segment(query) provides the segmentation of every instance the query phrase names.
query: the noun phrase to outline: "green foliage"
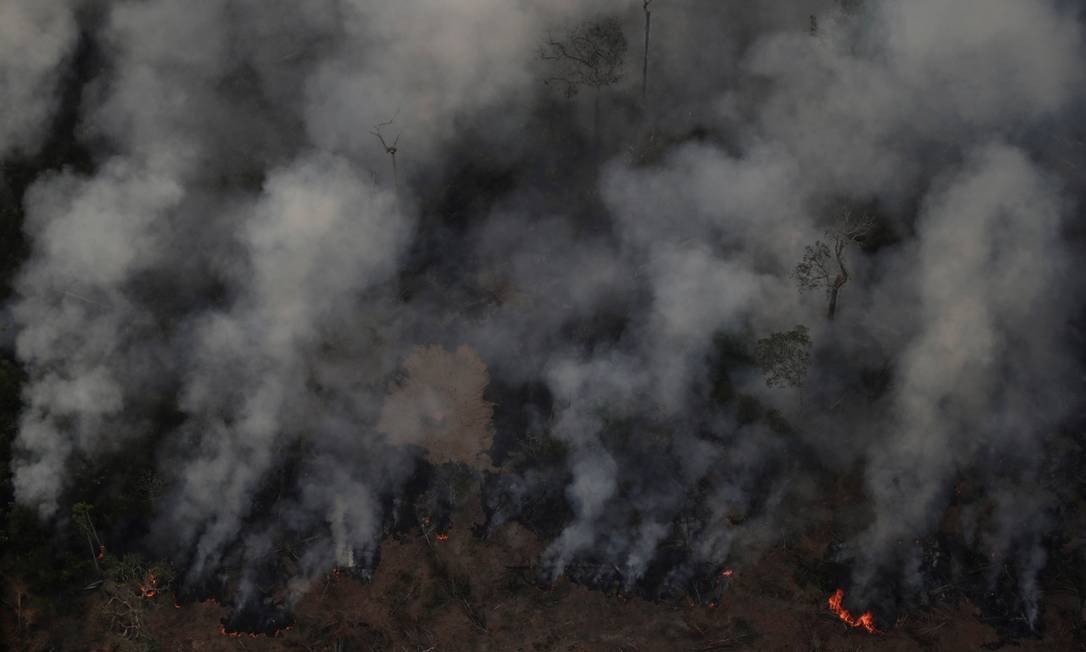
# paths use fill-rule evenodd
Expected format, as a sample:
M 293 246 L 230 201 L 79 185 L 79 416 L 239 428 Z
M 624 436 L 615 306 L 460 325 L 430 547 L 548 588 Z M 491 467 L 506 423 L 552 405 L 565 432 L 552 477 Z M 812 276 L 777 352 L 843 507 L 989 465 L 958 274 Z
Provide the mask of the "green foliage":
M 2 558 L 2 570 L 5 575 L 18 577 L 26 581 L 33 593 L 54 595 L 80 588 L 85 585 L 87 579 L 94 576 L 93 561 L 87 550 L 85 541 L 80 540 L 74 531 L 59 532 L 49 524 L 42 522 L 35 510 L 16 504 L 9 513 L 0 540 L 0 544 L 7 552 Z
M 807 291 L 822 288 L 828 290 L 831 286 L 831 280 L 828 266 L 832 263 L 832 256 L 829 246 L 821 240 L 816 240 L 813 245 L 806 246 L 801 261 L 796 265 L 794 276 L 800 289 Z
M 126 554 L 119 558 L 108 555 L 105 558 L 104 569 L 106 578 L 114 584 L 132 587 L 137 585 L 149 588 L 153 588 L 156 592 L 161 593 L 171 588 L 176 574 L 168 562 L 156 562 L 148 564 L 139 554 Z M 155 578 L 152 586 L 150 582 L 151 577 Z
M 759 339 L 755 347 L 754 359 L 757 365 L 764 371 L 766 385 L 770 387 L 789 385 L 795 387 L 802 386 L 805 382 L 810 356 L 811 341 L 806 326 L 798 325 L 791 330 L 773 333 L 768 337 Z
M 747 338 L 719 332 L 714 339 L 714 361 L 710 371 L 711 395 L 714 401 L 722 406 L 732 406 L 735 411 L 735 417 L 738 424 L 744 426 L 761 423 L 777 434 L 787 436 L 795 433 L 794 429 L 778 411 L 764 405 L 755 397 L 738 391 L 729 376 L 729 369 L 758 366 L 757 347 L 753 356 Z M 801 326 L 783 335 L 789 335 L 799 328 L 806 335 L 806 329 Z
M 97 539 L 97 532 L 94 526 L 91 514 L 93 510 L 93 505 L 85 502 L 79 502 L 72 506 L 72 515 L 73 521 L 79 529 L 81 533 L 89 539 Z

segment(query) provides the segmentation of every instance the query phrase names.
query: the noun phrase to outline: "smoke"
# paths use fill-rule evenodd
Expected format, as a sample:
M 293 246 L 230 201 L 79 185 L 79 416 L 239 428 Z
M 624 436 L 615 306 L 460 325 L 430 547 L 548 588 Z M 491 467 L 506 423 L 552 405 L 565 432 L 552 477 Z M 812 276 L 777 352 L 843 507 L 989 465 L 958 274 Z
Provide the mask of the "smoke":
M 58 105 L 58 89 L 63 64 L 72 54 L 78 37 L 74 7 L 76 3 L 71 0 L 44 0 L 40 2 L 23 2 L 5 3 L 0 12 L 0 91 L 0 156 L 33 155 L 43 139 Z
M 365 376 L 340 379 L 325 388 L 320 351 L 322 331 L 335 331 L 326 321 L 350 320 L 352 313 L 366 309 L 361 299 L 367 289 L 392 274 L 398 251 L 402 248 L 408 225 L 396 211 L 392 195 L 373 187 L 346 162 L 332 157 L 300 160 L 288 169 L 272 173 L 265 184 L 264 195 L 238 233 L 247 264 L 239 271 L 232 290 L 238 298 L 224 310 L 204 315 L 194 324 L 191 356 L 180 397 L 180 408 L 189 418 L 187 444 L 194 459 L 180 471 L 182 487 L 176 504 L 169 512 L 175 534 L 189 530 L 199 532 L 194 572 L 198 573 L 238 531 L 254 492 L 273 464 L 285 437 L 298 436 L 311 426 L 309 412 L 322 403 L 350 411 L 352 402 L 368 398 L 348 381 L 362 382 Z M 354 491 L 331 495 L 328 510 L 335 529 L 343 529 L 344 498 Z M 353 542 L 336 541 L 339 548 Z
M 895 427 L 890 437 L 872 447 L 867 476 L 877 515 L 864 548 L 879 554 L 916 533 L 929 529 L 946 503 L 949 484 L 955 473 L 987 457 L 1019 456 L 1010 478 L 991 478 L 1016 488 L 1030 508 L 998 498 L 996 511 L 1000 520 L 1041 511 L 1043 502 L 1028 487 L 1038 457 L 1017 452 L 1040 448 L 1040 438 L 1059 423 L 1069 402 L 1068 389 L 1069 371 L 1060 342 L 1058 325 L 1069 317 L 1063 298 L 1069 259 L 1060 238 L 1064 207 L 1058 185 L 1042 173 L 1020 150 L 996 143 L 972 152 L 962 168 L 930 193 L 921 214 L 913 266 L 921 327 L 902 354 L 893 403 Z M 990 545 L 1000 559 L 1007 555 L 1013 533 L 1001 524 Z M 995 484 L 997 495 L 1010 490 Z
M 292 596 L 333 565 L 368 569 L 405 483 L 420 463 L 477 462 L 493 439 L 523 443 L 527 433 L 490 432 L 491 380 L 503 387 L 545 386 L 554 405 L 530 421 L 563 449 L 559 468 L 500 469 L 490 525 L 530 516 L 533 495 L 560 493 L 570 512 L 541 557 L 547 578 L 572 573 L 629 588 L 651 579 L 661 594 L 797 531 L 816 518 L 820 473 L 862 468 L 867 500 L 847 546 L 860 596 L 891 576 L 922 591 L 908 547 L 937 528 L 962 475 L 981 483 L 989 500 L 961 511 L 970 544 L 1016 564 L 1024 604 L 1035 619 L 1053 496 L 1034 487 L 1044 470 L 1043 439 L 1073 414 L 1077 367 L 1066 326 L 1080 308 L 1071 272 L 1076 190 L 1068 175 L 1084 152 L 1069 146 L 1082 105 L 1082 24 L 1069 3 L 1046 0 L 807 2 L 654 2 L 648 95 L 639 99 L 641 3 L 322 0 L 305 4 L 240 0 L 91 3 L 94 21 L 65 3 L 18 0 L 0 8 L 0 157 L 31 153 L 45 135 L 81 29 L 99 50 L 104 65 L 80 82 L 78 139 L 91 153 L 92 169 L 42 171 L 22 200 L 31 250 L 14 287 L 15 353 L 29 377 L 12 470 L 17 500 L 51 518 L 73 500 L 73 467 L 148 442 L 168 490 L 157 504 L 150 545 L 182 562 L 193 584 L 240 564 L 247 595 L 284 538 L 308 540 L 291 575 Z M 630 43 L 624 79 L 600 95 L 605 123 L 598 153 L 585 105 L 551 94 L 536 43 L 602 11 L 618 15 Z M 827 322 L 821 293 L 799 294 L 792 274 L 805 249 L 838 221 L 843 206 L 875 216 L 879 230 L 844 249 L 849 276 L 836 320 Z M 805 324 L 815 344 L 806 387 L 769 390 L 749 354 L 755 340 Z M 877 366 L 887 377 L 881 390 L 864 381 Z M 495 398 L 495 411 L 528 410 Z
M 159 354 L 156 340 L 142 337 L 155 328 L 152 316 L 142 311 L 124 291 L 124 285 L 152 264 L 162 243 L 151 231 L 153 223 L 178 204 L 183 193 L 174 178 L 118 159 L 105 165 L 93 179 L 80 179 L 67 174 L 43 178 L 28 194 L 26 231 L 37 244 L 34 257 L 24 266 L 18 286 L 20 297 L 13 310 L 20 328 L 16 341 L 17 354 L 34 378 L 23 395 L 27 405 L 21 418 L 19 442 L 31 455 L 15 465 L 14 482 L 20 500 L 38 506 L 45 515 L 55 511 L 70 457 L 119 446 L 143 426 L 128 409 L 135 409 L 129 390 L 141 386 L 156 387 L 154 363 Z

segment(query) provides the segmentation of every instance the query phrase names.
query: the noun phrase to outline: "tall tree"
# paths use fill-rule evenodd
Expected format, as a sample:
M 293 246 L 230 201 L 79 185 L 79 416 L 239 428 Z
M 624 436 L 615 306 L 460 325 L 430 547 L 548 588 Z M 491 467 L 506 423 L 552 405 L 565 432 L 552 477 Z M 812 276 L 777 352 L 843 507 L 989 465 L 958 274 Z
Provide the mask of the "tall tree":
M 827 292 L 828 308 L 828 319 L 833 319 L 836 312 L 839 292 L 849 279 L 845 252 L 850 243 L 862 240 L 871 230 L 874 224 L 873 217 L 856 215 L 849 211 L 845 211 L 838 220 L 834 228 L 826 232 L 829 243 L 818 240 L 806 247 L 803 257 L 794 270 L 794 275 L 801 290 L 823 289 Z
M 647 85 L 648 67 L 650 44 L 651 16 L 650 6 L 653 0 L 643 0 L 643 9 L 645 18 L 644 41 L 643 63 L 642 76 L 642 102 L 645 103 L 647 98 Z
M 544 83 L 561 85 L 567 98 L 575 97 L 583 86 L 594 90 L 593 103 L 595 140 L 598 146 L 600 129 L 600 96 L 603 89 L 616 83 L 622 78 L 627 48 L 627 42 L 618 20 L 613 17 L 602 17 L 582 23 L 571 30 L 564 39 L 559 40 L 549 36 L 539 51 L 543 60 L 552 62 L 555 71 Z
M 400 134 L 397 134 L 392 143 L 390 144 L 385 140 L 381 132 L 382 128 L 393 124 L 399 113 L 398 108 L 396 114 L 390 120 L 375 125 L 371 133 L 378 138 L 382 146 L 390 157 L 394 183 L 394 190 L 398 198 L 398 174 L 396 158 L 398 150 L 397 146 Z

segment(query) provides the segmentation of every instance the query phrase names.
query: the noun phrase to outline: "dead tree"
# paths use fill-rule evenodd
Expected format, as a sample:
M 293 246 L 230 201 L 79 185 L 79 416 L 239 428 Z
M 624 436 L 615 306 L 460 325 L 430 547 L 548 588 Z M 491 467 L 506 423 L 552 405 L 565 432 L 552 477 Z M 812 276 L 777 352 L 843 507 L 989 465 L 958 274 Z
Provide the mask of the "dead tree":
M 594 134 L 597 147 L 599 142 L 600 98 L 603 89 L 616 83 L 622 78 L 627 42 L 618 19 L 611 17 L 605 17 L 583 23 L 572 29 L 564 40 L 557 40 L 549 36 L 540 50 L 541 59 L 552 62 L 555 68 L 554 74 L 546 79 L 544 83 L 561 85 L 567 98 L 575 97 L 583 86 L 594 90 Z
M 643 0 L 643 8 L 645 19 L 644 42 L 643 64 L 642 77 L 642 103 L 645 104 L 647 97 L 647 80 L 649 55 L 651 20 L 651 15 L 650 6 L 653 0 Z
M 828 319 L 832 320 L 835 315 L 840 290 L 849 280 L 845 252 L 850 243 L 860 241 L 869 234 L 874 224 L 873 218 L 869 216 L 858 216 L 847 210 L 838 221 L 834 228 L 825 233 L 829 243 L 818 240 L 806 247 L 802 258 L 795 268 L 794 275 L 800 290 L 824 289 L 827 293 L 828 307 Z
M 377 137 L 385 151 L 390 157 L 392 167 L 394 183 L 394 190 L 398 191 L 398 174 L 396 156 L 398 150 L 397 146 L 400 134 L 397 134 L 392 143 L 388 144 L 381 133 L 381 129 L 392 124 L 399 112 L 398 109 L 396 115 L 391 119 L 385 122 L 377 124 L 370 133 Z

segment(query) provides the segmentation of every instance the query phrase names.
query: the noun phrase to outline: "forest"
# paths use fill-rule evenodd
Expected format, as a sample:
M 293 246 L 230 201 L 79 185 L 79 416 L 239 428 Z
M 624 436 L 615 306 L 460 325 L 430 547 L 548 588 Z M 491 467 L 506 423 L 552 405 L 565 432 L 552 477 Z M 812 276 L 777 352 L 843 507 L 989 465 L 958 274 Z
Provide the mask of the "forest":
M 1086 291 L 1077 263 L 1086 251 L 1086 1 L 1071 0 L 0 0 L 0 648 L 31 651 L 299 650 L 418 652 L 469 650 L 1071 650 L 1086 647 Z

